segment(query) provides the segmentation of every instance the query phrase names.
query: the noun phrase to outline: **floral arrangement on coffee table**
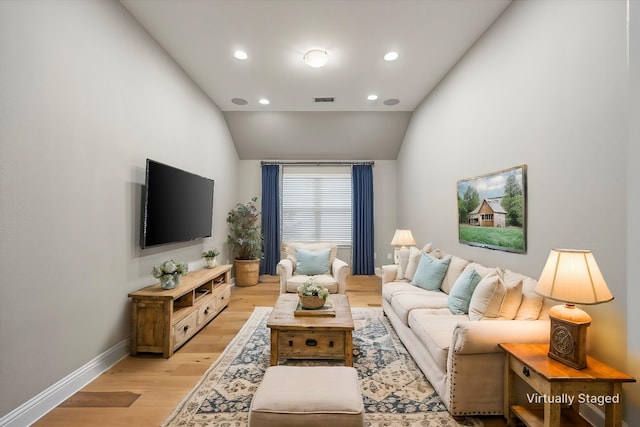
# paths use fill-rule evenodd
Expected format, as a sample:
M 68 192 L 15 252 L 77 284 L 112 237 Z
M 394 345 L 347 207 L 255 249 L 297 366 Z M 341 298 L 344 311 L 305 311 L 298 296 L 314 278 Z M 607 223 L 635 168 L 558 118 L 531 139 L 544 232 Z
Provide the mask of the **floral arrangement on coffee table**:
M 312 280 L 308 280 L 301 285 L 297 290 L 301 306 L 307 309 L 315 309 L 323 307 L 329 295 L 329 291 L 325 288 Z

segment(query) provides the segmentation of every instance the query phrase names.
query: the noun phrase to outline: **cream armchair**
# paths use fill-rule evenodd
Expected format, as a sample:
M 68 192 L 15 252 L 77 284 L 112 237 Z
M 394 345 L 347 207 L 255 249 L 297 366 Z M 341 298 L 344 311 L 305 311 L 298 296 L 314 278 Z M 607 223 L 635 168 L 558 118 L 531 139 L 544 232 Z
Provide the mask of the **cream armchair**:
M 297 288 L 310 279 L 328 289 L 330 293 L 339 293 L 344 294 L 346 289 L 346 279 L 350 266 L 345 262 L 337 258 L 337 245 L 329 243 L 308 243 L 290 242 L 282 244 L 281 259 L 277 266 L 277 271 L 280 281 L 280 293 L 297 292 Z

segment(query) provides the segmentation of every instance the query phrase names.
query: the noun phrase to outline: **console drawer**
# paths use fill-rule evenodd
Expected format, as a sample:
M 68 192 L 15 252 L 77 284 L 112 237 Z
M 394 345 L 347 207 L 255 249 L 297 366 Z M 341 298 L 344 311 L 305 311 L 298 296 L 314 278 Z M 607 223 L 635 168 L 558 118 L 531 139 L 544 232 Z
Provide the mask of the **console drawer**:
M 216 307 L 216 300 L 214 296 L 208 296 L 201 302 L 198 308 L 197 313 L 197 325 L 199 326 L 207 322 L 215 316 L 217 312 Z
M 175 349 L 181 345 L 191 337 L 196 331 L 197 318 L 198 312 L 194 311 L 186 317 L 177 323 L 173 327 L 173 348 Z

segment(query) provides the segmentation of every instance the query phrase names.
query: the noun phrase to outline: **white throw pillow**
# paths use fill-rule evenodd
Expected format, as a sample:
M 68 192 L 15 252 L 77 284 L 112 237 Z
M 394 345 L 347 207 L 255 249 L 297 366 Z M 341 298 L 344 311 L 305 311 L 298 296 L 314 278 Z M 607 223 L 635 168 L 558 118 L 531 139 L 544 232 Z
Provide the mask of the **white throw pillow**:
M 513 272 L 507 269 L 505 272 L 505 283 L 512 283 L 518 280 L 522 280 L 522 300 L 515 317 L 513 318 L 516 320 L 537 320 L 540 314 L 544 299 L 539 294 L 535 293 L 535 288 L 537 284 L 536 280 L 519 273 Z
M 498 269 L 494 269 L 494 271 L 483 278 L 478 284 L 473 293 L 469 306 L 469 320 L 494 319 L 499 316 L 501 306 L 505 295 L 507 291 L 506 287 L 500 276 Z
M 506 293 L 503 299 L 498 318 L 506 320 L 513 320 L 515 317 L 522 301 L 522 289 L 523 283 L 521 279 L 517 281 L 506 285 Z
M 446 274 L 442 282 L 441 286 L 441 290 L 447 294 L 449 294 L 459 276 L 460 276 L 465 269 L 465 267 L 471 262 L 469 261 L 453 255 L 452 254 Z M 479 274 L 481 277 L 483 275 Z
M 404 272 L 404 277 L 410 281 L 412 281 L 416 271 L 420 258 L 421 251 L 416 247 L 410 247 L 409 260 L 406 268 Z

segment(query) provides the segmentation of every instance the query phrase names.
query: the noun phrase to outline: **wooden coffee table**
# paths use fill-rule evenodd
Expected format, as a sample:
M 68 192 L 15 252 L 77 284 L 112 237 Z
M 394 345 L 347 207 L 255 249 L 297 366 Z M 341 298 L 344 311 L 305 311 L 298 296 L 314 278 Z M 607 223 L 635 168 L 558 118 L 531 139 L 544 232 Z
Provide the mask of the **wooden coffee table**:
M 345 366 L 353 366 L 353 356 L 352 333 L 354 326 L 351 310 L 347 296 L 342 294 L 333 294 L 329 296 L 335 310 L 335 316 L 295 316 L 294 312 L 298 303 L 298 294 L 283 294 L 278 298 L 266 325 L 271 329 L 271 350 L 270 365 L 277 365 L 280 358 L 293 359 L 344 359 Z

